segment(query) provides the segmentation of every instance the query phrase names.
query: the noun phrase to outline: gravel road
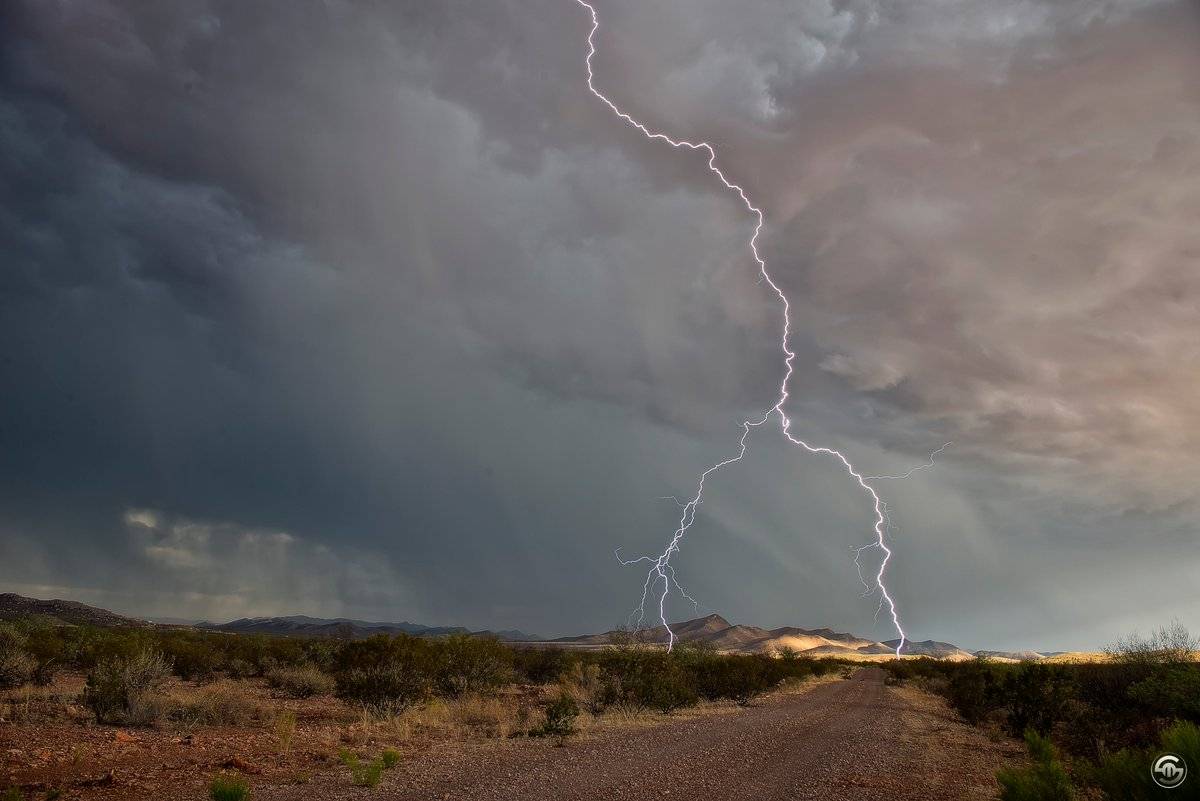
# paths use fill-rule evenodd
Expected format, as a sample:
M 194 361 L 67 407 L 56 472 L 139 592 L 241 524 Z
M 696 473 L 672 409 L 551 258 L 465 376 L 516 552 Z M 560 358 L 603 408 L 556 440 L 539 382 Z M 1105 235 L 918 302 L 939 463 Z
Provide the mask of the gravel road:
M 991 742 L 985 734 L 958 721 L 939 699 L 914 689 L 885 687 L 883 670 L 866 667 L 847 679 L 824 684 L 800 694 L 784 694 L 763 700 L 750 709 L 668 722 L 662 725 L 607 731 L 559 747 L 502 742 L 495 747 L 431 753 L 392 772 L 371 797 L 392 801 L 424 799 L 551 801 L 666 798 L 762 801 L 810 799 L 859 801 L 909 799 L 959 801 L 996 798 L 994 770 L 1018 752 L 1013 744 Z M 347 788 L 277 788 L 271 799 L 340 798 Z

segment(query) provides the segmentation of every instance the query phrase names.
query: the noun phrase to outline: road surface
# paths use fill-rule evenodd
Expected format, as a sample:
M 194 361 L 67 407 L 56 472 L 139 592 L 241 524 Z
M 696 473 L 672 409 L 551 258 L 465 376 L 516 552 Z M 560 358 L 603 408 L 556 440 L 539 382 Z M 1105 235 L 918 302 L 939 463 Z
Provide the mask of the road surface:
M 822 684 L 801 693 L 776 695 L 748 709 L 679 719 L 658 725 L 609 730 L 555 748 L 543 743 L 501 742 L 490 748 L 435 751 L 390 772 L 371 797 L 391 801 L 496 799 L 534 801 L 671 798 L 740 801 L 912 799 L 958 801 L 996 798 L 995 769 L 1020 751 L 1012 744 L 991 742 L 985 734 L 960 722 L 937 698 L 914 689 L 885 687 L 883 670 L 866 667 L 848 679 Z M 272 798 L 300 799 L 318 797 L 359 797 L 353 788 L 313 786 L 271 793 Z

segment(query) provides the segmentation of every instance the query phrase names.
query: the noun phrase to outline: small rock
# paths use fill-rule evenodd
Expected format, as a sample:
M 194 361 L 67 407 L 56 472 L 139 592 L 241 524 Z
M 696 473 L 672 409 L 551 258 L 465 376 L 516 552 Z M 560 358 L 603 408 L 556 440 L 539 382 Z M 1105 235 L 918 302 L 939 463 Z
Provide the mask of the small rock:
M 236 756 L 226 760 L 222 767 L 235 769 L 248 774 L 258 774 L 262 772 L 260 768 Z

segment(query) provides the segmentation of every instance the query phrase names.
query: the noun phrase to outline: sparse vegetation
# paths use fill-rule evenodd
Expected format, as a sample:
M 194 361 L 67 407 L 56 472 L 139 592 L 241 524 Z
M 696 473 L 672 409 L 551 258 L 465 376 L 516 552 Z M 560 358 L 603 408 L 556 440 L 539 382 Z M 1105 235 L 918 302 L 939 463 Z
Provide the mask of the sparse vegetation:
M 224 680 L 203 687 L 183 698 L 171 698 L 170 717 L 191 726 L 239 726 L 264 718 L 264 711 L 247 691 L 246 686 L 234 680 Z
M 289 697 L 299 699 L 330 693 L 336 688 L 334 679 L 314 665 L 306 664 L 297 666 L 276 666 L 267 670 L 265 676 L 270 686 Z
M 343 750 L 339 756 L 341 761 L 350 771 L 352 784 L 356 786 L 373 787 L 377 786 L 380 782 L 385 765 L 385 761 L 382 757 L 378 759 L 364 762 L 355 754 L 347 750 Z
M 164 719 L 168 706 L 159 691 L 171 671 L 169 662 L 160 652 L 144 649 L 127 656 L 117 656 L 99 661 L 88 675 L 84 699 L 100 722 L 134 725 L 150 725 Z
M 276 717 L 274 724 L 274 730 L 278 741 L 280 753 L 287 754 L 290 750 L 296 727 L 297 719 L 296 712 L 289 710 L 282 710 Z
M 1071 801 L 1075 796 L 1068 774 L 1058 758 L 1052 745 L 1048 739 L 1031 728 L 1024 734 L 1032 765 L 1022 768 L 1002 769 L 997 774 L 997 781 L 1001 784 L 1001 801 Z
M 1148 799 L 1160 797 L 1161 792 L 1151 781 L 1149 769 L 1154 754 L 1168 749 L 1181 754 L 1191 748 L 1190 764 L 1200 764 L 1200 735 L 1195 725 L 1200 719 L 1200 662 L 1196 662 L 1198 641 L 1178 622 L 1147 635 L 1126 637 L 1107 650 L 1107 662 L 1082 664 L 1002 663 L 983 660 L 961 663 L 917 659 L 884 663 L 895 684 L 913 681 L 943 695 L 968 722 L 1002 728 L 1015 735 L 1025 732 L 1035 764 L 1025 771 L 1004 772 L 998 777 L 1005 788 L 1005 799 L 1060 798 L 1064 781 L 1096 789 L 1112 799 Z M 1065 754 L 1061 763 L 1050 749 L 1051 738 Z
M 247 801 L 251 796 L 251 791 L 248 783 L 241 777 L 225 774 L 221 774 L 212 779 L 209 786 L 209 798 L 213 801 Z
M 469 693 L 488 693 L 512 680 L 512 651 L 494 639 L 455 635 L 439 641 L 435 653 L 435 685 L 440 694 L 453 697 Z
M 565 690 L 561 690 L 555 699 L 547 705 L 544 711 L 544 720 L 539 726 L 529 733 L 534 736 L 556 737 L 558 745 L 562 745 L 567 737 L 577 732 L 576 722 L 579 712 L 579 707 L 570 693 Z
M 18 687 L 31 679 L 36 666 L 31 656 L 26 652 L 24 639 L 13 626 L 0 622 L 0 689 Z

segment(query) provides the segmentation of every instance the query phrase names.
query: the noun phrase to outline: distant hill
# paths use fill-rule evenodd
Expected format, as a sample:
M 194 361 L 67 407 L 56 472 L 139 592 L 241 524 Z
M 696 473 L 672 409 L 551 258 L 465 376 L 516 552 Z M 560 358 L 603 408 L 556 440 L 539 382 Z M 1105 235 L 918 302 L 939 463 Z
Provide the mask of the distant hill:
M 407 634 L 424 637 L 436 637 L 457 634 L 471 634 L 477 636 L 490 636 L 509 641 L 537 641 L 538 637 L 514 630 L 493 631 L 472 631 L 464 627 L 452 626 L 428 626 L 405 621 L 396 623 L 374 622 L 343 618 L 324 619 L 298 615 L 290 616 L 244 618 L 220 624 L 201 622 L 196 627 L 211 630 L 247 634 L 251 633 L 294 636 L 327 637 L 343 639 L 359 639 L 378 634 Z
M 923 641 L 906 641 L 901 653 L 916 656 L 927 656 L 939 659 L 946 659 L 959 660 L 976 658 L 974 654 L 950 643 L 928 640 Z M 893 651 L 898 643 L 898 639 L 886 641 L 882 644 Z
M 40 616 L 66 624 L 121 628 L 184 627 L 235 633 L 359 639 L 378 634 L 407 634 L 426 638 L 461 634 L 492 637 L 523 646 L 553 646 L 565 648 L 600 648 L 632 639 L 642 643 L 666 645 L 670 636 L 663 625 L 633 632 L 620 630 L 548 640 L 518 630 L 472 631 L 462 626 L 430 626 L 409 622 L 375 622 L 345 618 L 318 618 L 301 615 L 243 618 L 225 623 L 192 622 L 177 618 L 137 619 L 74 601 L 34 599 L 11 593 L 0 594 L 0 620 Z M 779 654 L 787 650 L 809 657 L 835 657 L 867 661 L 894 659 L 896 640 L 876 641 L 826 628 L 808 629 L 789 627 L 770 629 L 730 622 L 717 613 L 671 625 L 678 642 L 702 644 L 722 652 Z M 973 653 L 946 641 L 906 641 L 902 652 L 905 657 L 923 657 L 959 661 L 979 657 L 1005 662 L 1028 661 L 1069 662 L 1103 660 L 1102 654 L 1075 652 L 981 650 Z
M 671 628 L 679 642 L 705 644 L 721 651 L 748 653 L 778 653 L 787 649 L 806 656 L 831 656 L 860 659 L 884 659 L 894 655 L 895 645 L 871 640 L 827 628 L 811 629 L 784 627 L 769 630 L 754 626 L 731 623 L 718 614 L 672 624 Z M 563 647 L 597 647 L 618 642 L 631 636 L 628 632 L 615 630 L 597 634 L 560 638 L 550 641 Z M 970 654 L 950 644 L 930 642 L 916 644 L 912 650 L 906 644 L 905 653 L 935 655 L 939 658 L 971 658 Z M 669 635 L 664 626 L 641 630 L 634 635 L 639 642 L 666 644 Z
M 136 628 L 144 628 L 154 625 L 147 621 L 123 616 L 110 611 L 73 601 L 55 599 L 45 600 L 26 597 L 12 593 L 2 593 L 0 597 L 0 619 L 13 619 L 34 616 L 48 617 L 68 625 L 87 625 L 103 627 Z

